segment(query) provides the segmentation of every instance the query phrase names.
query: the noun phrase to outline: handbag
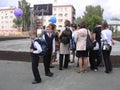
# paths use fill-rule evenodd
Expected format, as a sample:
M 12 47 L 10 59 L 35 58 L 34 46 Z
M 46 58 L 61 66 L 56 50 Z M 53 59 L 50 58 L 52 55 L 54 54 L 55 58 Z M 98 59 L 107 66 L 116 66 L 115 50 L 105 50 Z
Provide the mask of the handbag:
M 86 44 L 86 50 L 92 50 L 94 46 L 92 41 L 88 32 L 88 31 L 87 29 L 87 33 Z

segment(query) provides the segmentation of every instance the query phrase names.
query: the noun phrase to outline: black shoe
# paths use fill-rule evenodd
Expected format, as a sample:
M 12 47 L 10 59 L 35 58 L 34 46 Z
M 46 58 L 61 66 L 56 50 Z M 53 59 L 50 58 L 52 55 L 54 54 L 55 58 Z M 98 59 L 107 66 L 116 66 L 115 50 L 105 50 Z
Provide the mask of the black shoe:
M 54 66 L 50 66 L 50 68 L 54 68 Z
M 41 79 L 40 81 L 33 81 L 32 84 L 36 84 L 41 83 Z
M 45 75 L 49 77 L 52 77 L 53 75 L 53 73 L 49 72 L 51 73 L 45 74 Z
M 69 67 L 67 66 L 62 67 L 66 69 Z
M 59 70 L 64 70 L 61 68 L 59 68 Z
M 109 71 L 105 71 L 105 73 L 109 74 L 110 72 Z

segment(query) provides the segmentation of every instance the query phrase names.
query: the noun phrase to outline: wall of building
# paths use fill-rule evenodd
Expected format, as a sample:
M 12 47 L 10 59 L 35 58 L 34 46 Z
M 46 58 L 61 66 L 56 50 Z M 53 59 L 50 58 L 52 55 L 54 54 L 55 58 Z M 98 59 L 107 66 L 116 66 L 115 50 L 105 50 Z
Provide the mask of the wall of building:
M 13 29 L 13 23 L 14 25 L 13 20 L 15 18 L 14 11 L 14 7 L 9 7 L 11 8 L 3 8 L 1 9 L 0 7 L 0 30 L 9 30 Z

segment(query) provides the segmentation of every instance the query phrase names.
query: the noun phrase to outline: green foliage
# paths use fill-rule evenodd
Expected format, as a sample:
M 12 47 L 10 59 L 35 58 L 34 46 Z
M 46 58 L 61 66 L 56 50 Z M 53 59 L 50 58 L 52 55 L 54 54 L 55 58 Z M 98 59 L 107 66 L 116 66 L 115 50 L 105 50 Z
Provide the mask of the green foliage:
M 13 26 L 19 29 L 19 31 L 22 24 L 22 18 L 15 18 L 13 21 L 15 25 Z
M 78 23 L 82 21 L 85 21 L 87 23 L 88 29 L 90 29 L 92 32 L 97 22 L 102 22 L 103 18 L 103 11 L 104 11 L 101 7 L 100 5 L 96 6 L 94 6 L 88 5 L 90 6 L 86 6 L 86 9 L 83 16 L 81 17 L 83 18 L 79 17 L 77 18 L 76 21 Z
M 26 0 L 20 0 L 22 1 L 18 1 L 18 5 L 20 9 L 21 8 L 23 11 L 22 20 L 22 24 L 24 31 L 27 31 L 30 26 L 30 5 L 27 1 L 26 3 Z
M 94 15 L 92 16 L 90 17 L 92 18 L 84 18 L 84 22 L 85 20 L 86 22 L 89 30 L 90 29 L 92 32 L 94 28 L 95 27 L 97 22 L 103 22 L 101 21 L 103 20 L 100 16 Z
M 103 17 L 103 11 L 104 11 L 101 7 L 100 5 L 96 6 L 94 6 L 88 5 L 90 6 L 86 6 L 86 11 L 84 12 L 84 16 L 82 17 L 87 18 L 94 16 L 92 15 L 97 15 L 101 17 Z

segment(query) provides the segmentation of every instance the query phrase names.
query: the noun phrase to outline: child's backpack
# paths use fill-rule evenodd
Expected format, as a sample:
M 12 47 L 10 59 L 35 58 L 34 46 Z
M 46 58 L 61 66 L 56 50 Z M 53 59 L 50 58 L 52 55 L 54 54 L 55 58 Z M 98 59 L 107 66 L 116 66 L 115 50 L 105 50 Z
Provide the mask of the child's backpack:
M 42 49 L 42 52 L 38 55 L 42 56 L 46 55 L 47 51 L 48 51 L 48 47 L 46 42 L 43 38 L 39 38 L 39 39 L 34 40 L 37 41 L 40 45 Z
M 70 42 L 71 37 L 72 39 L 72 32 L 69 27 L 68 29 L 66 26 L 66 28 L 62 33 L 60 37 L 60 42 L 64 44 L 69 44 Z

